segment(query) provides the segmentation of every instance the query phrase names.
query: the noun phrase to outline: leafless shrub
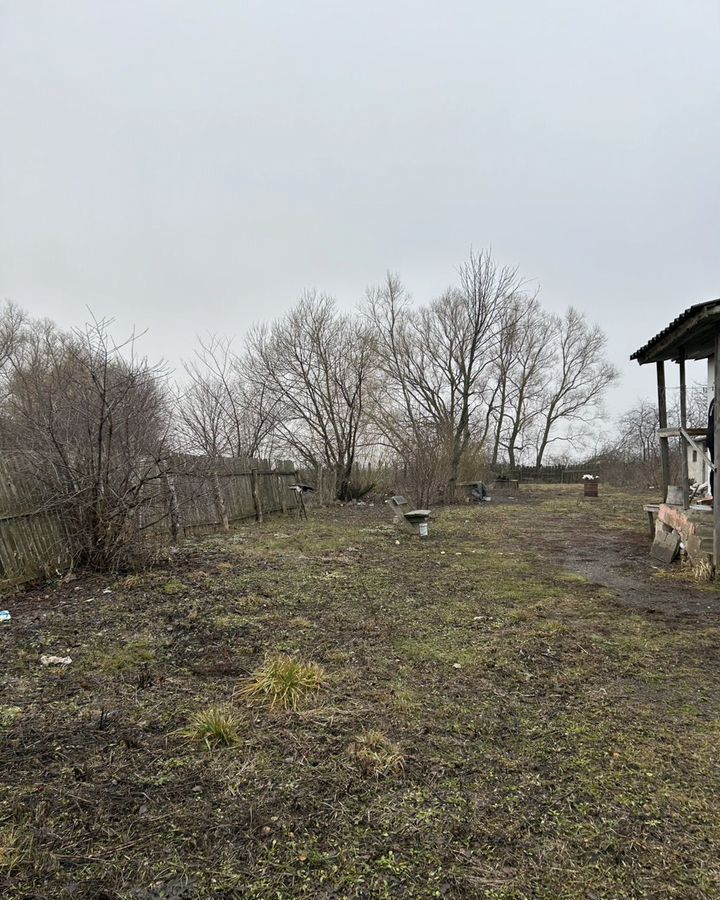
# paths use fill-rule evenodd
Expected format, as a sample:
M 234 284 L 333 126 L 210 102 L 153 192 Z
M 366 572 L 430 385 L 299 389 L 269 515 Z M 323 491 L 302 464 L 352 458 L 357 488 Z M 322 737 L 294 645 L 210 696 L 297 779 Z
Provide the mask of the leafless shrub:
M 1 408 L 0 448 L 37 480 L 39 504 L 45 508 L 62 512 L 77 563 L 110 570 L 124 564 L 136 546 L 139 533 L 149 524 L 142 515 L 160 489 L 163 461 L 168 451 L 169 410 L 166 371 L 137 355 L 135 334 L 119 344 L 112 338 L 108 320 L 92 320 L 84 329 L 66 333 L 47 323 L 28 323 L 6 362 L 6 389 Z

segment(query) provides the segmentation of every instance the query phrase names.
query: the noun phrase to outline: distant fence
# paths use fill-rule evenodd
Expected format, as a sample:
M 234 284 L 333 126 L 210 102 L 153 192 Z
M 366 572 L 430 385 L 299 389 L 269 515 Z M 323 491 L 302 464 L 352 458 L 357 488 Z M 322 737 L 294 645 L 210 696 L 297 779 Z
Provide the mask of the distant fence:
M 497 474 L 526 483 L 537 483 L 574 484 L 582 481 L 584 475 L 589 474 L 599 477 L 599 466 L 594 466 L 577 468 L 558 465 L 556 466 L 537 466 L 501 467 L 497 469 Z
M 167 476 L 139 508 L 138 525 L 147 535 L 157 539 L 165 539 L 174 533 L 185 536 L 217 530 L 223 522 L 216 495 L 219 489 L 229 523 L 251 518 L 260 519 L 265 513 L 285 512 L 296 507 L 296 494 L 288 487 L 298 477 L 294 464 L 288 461 L 279 461 L 273 465 L 267 460 L 239 458 L 217 460 L 210 469 L 209 461 L 198 457 L 183 456 L 170 459 L 166 472 Z M 0 587 L 24 582 L 67 570 L 71 563 L 70 529 L 67 516 L 52 507 L 53 472 L 46 480 L 27 474 L 17 462 L 0 459 Z

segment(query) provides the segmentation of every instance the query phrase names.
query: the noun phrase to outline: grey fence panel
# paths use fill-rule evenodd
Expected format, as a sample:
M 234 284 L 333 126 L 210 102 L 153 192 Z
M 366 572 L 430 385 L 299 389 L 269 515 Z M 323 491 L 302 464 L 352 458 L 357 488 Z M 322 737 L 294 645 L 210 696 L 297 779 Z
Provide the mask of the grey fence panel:
M 254 478 L 262 514 L 285 512 L 296 509 L 297 496 L 289 487 L 298 477 L 293 462 L 240 458 L 213 460 L 189 456 L 177 456 L 167 462 L 164 471 L 156 470 L 137 513 L 137 526 L 149 539 L 164 540 L 170 537 L 172 524 L 170 492 L 174 491 L 177 507 L 179 533 L 186 536 L 218 530 L 222 522 L 213 484 L 218 484 L 229 522 L 235 522 L 256 518 L 258 513 L 253 492 Z M 68 522 L 52 505 L 56 483 L 51 472 L 42 478 L 32 476 L 16 461 L 0 459 L 0 589 L 67 570 L 72 562 Z

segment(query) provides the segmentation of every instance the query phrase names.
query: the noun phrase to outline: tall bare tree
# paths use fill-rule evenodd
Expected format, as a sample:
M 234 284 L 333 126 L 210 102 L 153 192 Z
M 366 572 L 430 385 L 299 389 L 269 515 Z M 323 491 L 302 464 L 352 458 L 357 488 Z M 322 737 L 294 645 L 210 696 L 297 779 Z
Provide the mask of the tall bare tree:
M 605 354 L 607 338 L 598 325 L 590 325 L 582 314 L 571 306 L 563 317 L 553 317 L 550 328 L 555 340 L 555 365 L 544 395 L 542 414 L 537 434 L 536 466 L 542 465 L 547 449 L 555 442 L 567 440 L 597 419 L 607 390 L 619 377 L 618 370 L 608 360 Z
M 366 325 L 355 317 L 339 313 L 332 297 L 308 291 L 287 314 L 270 325 L 255 328 L 248 337 L 245 370 L 249 384 L 257 392 L 265 390 L 276 411 L 275 432 L 282 444 L 312 467 L 328 467 L 334 470 L 336 497 L 347 500 L 352 471 L 365 423 L 366 387 L 373 363 L 372 344 Z
M 540 305 L 536 297 L 527 298 L 520 296 L 512 305 L 511 334 L 507 337 L 511 353 L 505 374 L 506 382 L 505 388 L 507 428 L 504 434 L 504 445 L 510 466 L 515 466 L 527 440 L 538 419 L 542 416 L 544 399 L 554 360 L 554 348 L 551 338 L 550 318 Z
M 398 414 L 406 418 L 413 433 L 430 428 L 442 439 L 447 463 L 447 497 L 453 499 L 461 461 L 471 442 L 474 427 L 479 427 L 478 411 L 487 392 L 491 372 L 497 358 L 504 309 L 521 287 L 521 281 L 516 268 L 497 266 L 489 251 L 471 252 L 467 261 L 459 267 L 459 284 L 425 307 L 412 308 L 396 276 L 388 275 L 384 285 L 369 292 L 366 309 L 377 343 L 382 371 L 387 383 L 383 390 L 395 396 Z

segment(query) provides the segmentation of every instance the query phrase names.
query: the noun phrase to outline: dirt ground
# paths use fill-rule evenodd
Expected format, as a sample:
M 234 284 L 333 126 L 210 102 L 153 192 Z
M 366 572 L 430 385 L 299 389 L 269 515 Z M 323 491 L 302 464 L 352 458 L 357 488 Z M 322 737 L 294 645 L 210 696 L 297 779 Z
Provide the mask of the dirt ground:
M 309 522 L 280 517 L 183 544 L 159 568 L 112 579 L 84 577 L 5 596 L 0 605 L 12 612 L 12 623 L 0 627 L 0 896 L 11 898 L 476 898 L 720 898 L 719 593 L 678 566 L 667 570 L 651 562 L 642 497 L 603 488 L 599 500 L 582 500 L 580 487 L 524 488 L 516 499 L 438 511 L 428 541 L 394 529 L 385 506 L 311 510 Z M 322 689 L 294 711 L 274 710 L 245 700 L 239 690 L 267 656 L 278 652 L 318 664 L 326 671 Z M 212 750 L 186 733 L 194 714 L 211 704 L 222 704 L 237 716 L 241 742 Z M 359 736 L 380 732 L 401 765 L 370 765 L 352 752 Z M 70 655 L 66 668 L 42 667 L 41 654 Z

